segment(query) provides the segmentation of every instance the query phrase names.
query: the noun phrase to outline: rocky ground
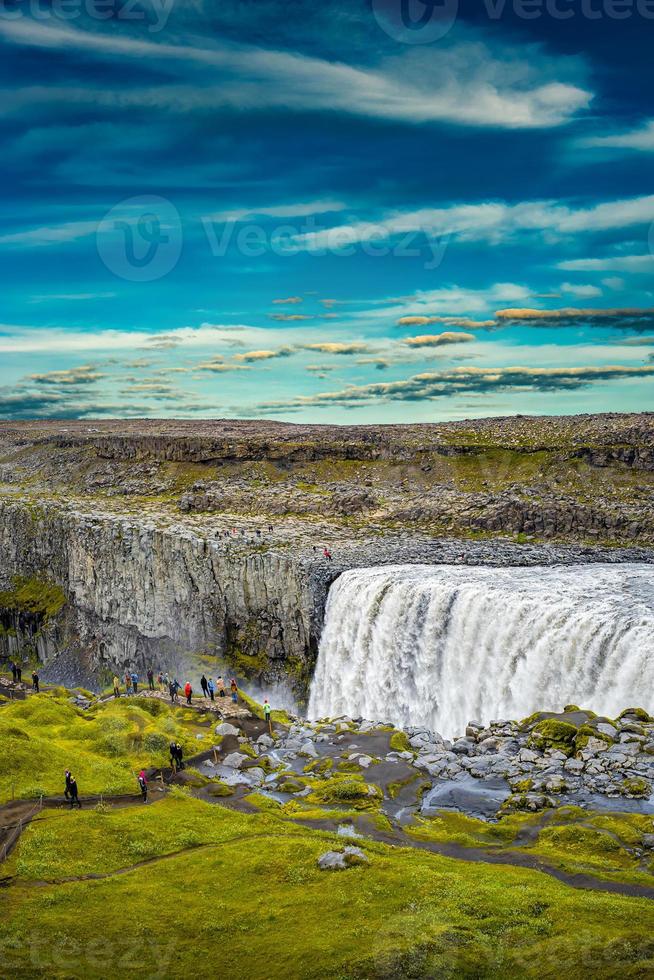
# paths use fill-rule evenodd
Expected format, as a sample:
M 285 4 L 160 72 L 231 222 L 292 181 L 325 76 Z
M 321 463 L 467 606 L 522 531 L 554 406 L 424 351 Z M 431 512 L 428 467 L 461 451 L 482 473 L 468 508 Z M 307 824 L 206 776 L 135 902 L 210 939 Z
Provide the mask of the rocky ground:
M 150 519 L 179 521 L 197 531 L 235 531 L 251 545 L 324 544 L 402 532 L 433 535 L 510 535 L 528 539 L 630 544 L 651 542 L 654 511 L 654 427 L 651 414 L 494 419 L 435 425 L 342 427 L 290 425 L 268 422 L 126 422 L 6 423 L 0 426 L 0 492 L 69 501 L 78 498 L 116 512 L 135 510 Z
M 229 786 L 253 789 L 282 804 L 292 801 L 378 810 L 400 826 L 410 824 L 417 816 L 428 817 L 445 810 L 455 810 L 477 818 L 494 820 L 511 812 L 536 812 L 565 805 L 654 813 L 654 720 L 641 709 L 628 709 L 616 720 L 601 717 L 571 705 L 562 714 L 540 713 L 523 721 L 495 721 L 486 727 L 471 721 L 464 735 L 452 742 L 419 727 L 400 732 L 382 723 L 348 719 L 295 722 L 271 735 L 265 732 L 252 741 L 233 724 L 222 721 L 216 728 L 216 735 L 237 739 L 229 742 L 219 764 L 209 759 L 199 767 L 203 774 Z

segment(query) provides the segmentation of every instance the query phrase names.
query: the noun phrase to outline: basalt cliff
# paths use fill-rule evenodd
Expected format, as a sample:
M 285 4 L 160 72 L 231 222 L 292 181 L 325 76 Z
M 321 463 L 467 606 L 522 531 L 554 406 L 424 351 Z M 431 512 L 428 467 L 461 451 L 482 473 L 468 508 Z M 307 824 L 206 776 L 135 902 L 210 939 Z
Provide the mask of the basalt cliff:
M 654 553 L 654 417 L 650 415 L 603 415 L 568 418 L 521 418 L 413 426 L 322 427 L 260 422 L 96 422 L 4 423 L 0 428 L 0 656 L 34 656 L 44 663 L 44 676 L 99 687 L 111 672 L 130 666 L 142 672 L 150 665 L 179 672 L 203 664 L 267 682 L 284 678 L 301 698 L 306 692 L 315 661 L 329 586 L 346 568 L 401 563 L 520 565 L 629 560 L 652 561 Z

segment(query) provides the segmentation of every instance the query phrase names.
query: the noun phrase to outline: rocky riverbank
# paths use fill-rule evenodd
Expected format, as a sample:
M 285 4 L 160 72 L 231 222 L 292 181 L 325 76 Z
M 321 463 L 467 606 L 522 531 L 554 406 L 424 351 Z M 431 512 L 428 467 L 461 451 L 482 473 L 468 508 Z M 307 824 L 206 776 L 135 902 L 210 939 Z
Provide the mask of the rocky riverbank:
M 346 718 L 296 723 L 251 741 L 230 723 L 216 726 L 216 735 L 231 738 L 218 767 L 210 760 L 199 767 L 208 778 L 219 779 L 232 789 L 254 790 L 282 806 L 295 800 L 307 805 L 344 807 L 365 812 L 378 811 L 400 826 L 447 811 L 457 811 L 478 819 L 495 820 L 514 812 L 532 813 L 565 806 L 648 814 L 654 813 L 654 720 L 641 708 L 626 709 L 617 720 L 604 718 L 570 704 L 561 714 L 541 712 L 524 721 L 494 721 L 485 727 L 472 721 L 463 736 L 452 741 L 419 727 L 400 731 L 382 723 Z M 654 833 L 648 841 L 654 847 Z

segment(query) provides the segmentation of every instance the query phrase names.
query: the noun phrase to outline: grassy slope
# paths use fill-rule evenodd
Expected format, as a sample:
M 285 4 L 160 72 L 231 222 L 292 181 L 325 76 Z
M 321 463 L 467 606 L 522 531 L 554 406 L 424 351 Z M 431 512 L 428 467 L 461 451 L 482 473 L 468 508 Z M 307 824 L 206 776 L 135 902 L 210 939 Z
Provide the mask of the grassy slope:
M 327 849 L 347 843 L 328 832 L 310 830 L 288 821 L 303 806 L 267 807 L 248 815 L 199 801 L 178 789 L 163 800 L 153 787 L 154 805 L 110 810 L 44 811 L 29 827 L 0 873 L 14 876 L 9 888 L 0 889 L 0 975 L 27 977 L 204 976 L 232 978 L 503 977 L 586 977 L 591 962 L 595 977 L 642 977 L 654 974 L 654 902 L 574 890 L 538 872 L 452 860 L 416 850 L 360 841 L 372 864 L 340 873 L 319 872 L 315 859 Z M 190 712 L 120 700 L 80 713 L 59 693 L 3 706 L 0 712 L 0 736 L 22 792 L 37 780 L 59 791 L 64 764 L 76 768 L 82 791 L 135 792 L 134 771 L 142 764 L 164 761 L 166 752 L 144 747 L 174 733 L 190 751 L 197 745 L 198 717 Z M 578 814 L 561 812 L 557 827 L 542 829 L 536 848 L 547 858 L 566 867 L 634 880 L 649 877 L 635 870 L 626 849 L 651 829 L 652 818 L 591 815 L 594 830 L 573 825 Z M 493 828 L 452 813 L 424 823 L 417 835 L 485 846 L 508 846 L 519 829 L 539 818 L 512 815 Z M 327 802 L 305 804 L 317 819 L 335 807 L 329 793 Z M 597 834 L 609 831 L 623 842 L 600 849 Z M 85 875 L 109 875 L 102 880 L 63 881 Z M 343 816 L 353 808 L 350 800 L 343 802 Z
M 315 859 L 330 846 L 325 835 L 285 825 L 267 815 L 244 816 L 180 796 L 141 810 L 54 814 L 28 830 L 12 863 L 22 882 L 0 893 L 0 948 L 9 971 L 16 977 L 106 977 L 138 971 L 140 976 L 305 977 L 536 977 L 584 977 L 591 961 L 595 977 L 644 976 L 654 971 L 654 906 L 650 902 L 576 891 L 534 872 L 464 863 L 417 852 L 364 843 L 372 864 L 340 873 L 319 872 Z M 114 870 L 131 865 L 151 854 L 192 846 L 203 840 L 223 841 L 103 880 L 30 887 L 31 878 Z M 42 852 L 61 852 L 45 865 Z
M 168 745 L 173 738 L 181 742 L 187 754 L 201 751 L 212 746 L 211 730 L 184 720 L 184 712 L 171 712 L 163 702 L 123 699 L 102 704 L 89 711 L 82 711 L 69 704 L 67 695 L 44 694 L 4 705 L 0 713 L 0 740 L 5 758 L 0 786 L 0 803 L 10 799 L 14 793 L 17 799 L 63 793 L 63 772 L 70 767 L 77 779 L 80 795 L 136 792 L 136 774 L 143 767 L 164 765 L 168 759 Z M 202 742 L 194 737 L 203 733 Z

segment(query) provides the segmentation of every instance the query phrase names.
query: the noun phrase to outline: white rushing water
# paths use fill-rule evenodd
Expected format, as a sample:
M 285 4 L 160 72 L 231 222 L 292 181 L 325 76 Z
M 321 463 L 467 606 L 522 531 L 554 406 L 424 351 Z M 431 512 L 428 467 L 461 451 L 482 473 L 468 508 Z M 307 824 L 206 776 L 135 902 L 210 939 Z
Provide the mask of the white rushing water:
M 537 710 L 561 710 L 570 702 L 612 716 L 635 704 L 654 709 L 654 566 L 634 564 L 512 568 L 433 566 L 390 566 L 346 571 L 331 587 L 308 711 L 309 718 L 348 716 L 391 722 L 399 726 L 425 726 L 448 737 L 462 734 L 469 720 L 520 719 Z

